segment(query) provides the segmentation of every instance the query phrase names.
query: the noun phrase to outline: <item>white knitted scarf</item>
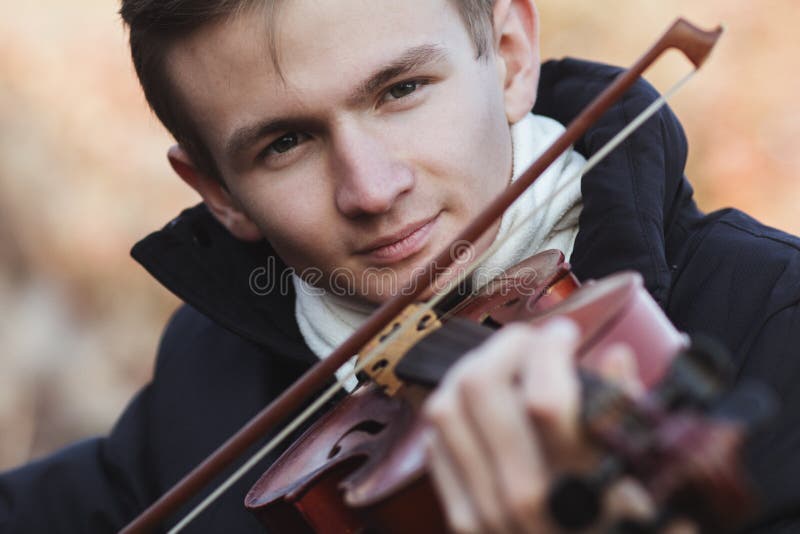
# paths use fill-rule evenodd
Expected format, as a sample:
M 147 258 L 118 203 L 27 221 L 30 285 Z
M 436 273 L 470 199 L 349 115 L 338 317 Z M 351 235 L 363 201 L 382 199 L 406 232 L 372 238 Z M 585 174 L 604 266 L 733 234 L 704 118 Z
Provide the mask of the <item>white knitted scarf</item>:
M 570 257 L 578 230 L 578 220 L 582 206 L 580 180 L 569 181 L 583 166 L 585 158 L 570 148 L 545 171 L 533 185 L 503 215 L 496 239 L 505 241 L 481 266 L 475 280 L 485 284 L 488 275 L 499 272 L 540 251 L 554 248 L 563 251 L 566 257 Z M 340 297 L 311 286 L 295 275 L 293 279 L 296 295 L 295 315 L 300 330 L 307 345 L 320 358 L 326 357 L 361 325 L 374 308 L 368 305 Z M 514 181 L 564 130 L 564 126 L 546 117 L 529 114 L 512 127 L 512 136 L 514 160 Z M 335 373 L 341 379 L 353 368 L 355 357 Z M 357 382 L 353 377 L 344 386 L 352 392 Z M 523 226 L 509 235 L 528 216 Z

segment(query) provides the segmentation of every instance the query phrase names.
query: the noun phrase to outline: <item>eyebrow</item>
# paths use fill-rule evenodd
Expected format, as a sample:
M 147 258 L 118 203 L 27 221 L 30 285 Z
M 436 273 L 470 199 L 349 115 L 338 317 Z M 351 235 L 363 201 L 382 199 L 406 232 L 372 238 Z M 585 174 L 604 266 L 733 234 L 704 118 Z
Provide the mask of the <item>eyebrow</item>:
M 368 98 L 385 84 L 398 77 L 420 67 L 437 63 L 445 60 L 447 55 L 444 48 L 435 44 L 424 44 L 407 50 L 401 55 L 371 75 L 366 81 L 362 82 L 347 100 L 351 103 L 358 102 Z
M 370 75 L 366 80 L 359 84 L 355 90 L 346 100 L 350 104 L 360 102 L 368 98 L 385 84 L 398 77 L 420 67 L 437 63 L 445 60 L 447 55 L 445 49 L 439 45 L 433 44 L 424 44 L 406 50 L 399 56 Z M 303 119 L 280 118 L 276 119 L 268 119 L 236 129 L 225 145 L 225 151 L 229 158 L 233 158 L 260 139 L 274 132 L 292 130 L 305 125 L 309 126 L 311 121 Z

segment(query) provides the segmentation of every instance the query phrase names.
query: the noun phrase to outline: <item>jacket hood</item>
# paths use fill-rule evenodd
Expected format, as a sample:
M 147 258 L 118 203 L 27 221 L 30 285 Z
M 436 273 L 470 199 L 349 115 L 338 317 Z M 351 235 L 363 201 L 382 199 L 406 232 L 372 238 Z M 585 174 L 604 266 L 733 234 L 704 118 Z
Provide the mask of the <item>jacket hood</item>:
M 582 179 L 583 210 L 571 262 L 579 279 L 599 278 L 619 270 L 620 266 L 640 272 L 650 293 L 664 306 L 671 278 L 668 256 L 672 242 L 680 243 L 687 214 L 699 216 L 692 200 L 692 190 L 683 177 L 687 148 L 685 137 L 675 116 L 665 107 Z M 229 330 L 272 351 L 305 361 L 316 360 L 303 341 L 294 319 L 294 292 L 285 267 L 267 242 L 247 243 L 236 240 L 201 204 L 184 211 L 162 229 L 147 236 L 133 247 L 131 255 L 168 289 L 185 302 Z M 619 73 L 621 69 L 572 59 L 544 63 L 534 113 L 549 116 L 566 125 Z M 576 145 L 577 151 L 588 157 L 599 149 L 659 95 L 645 81 L 639 81 Z

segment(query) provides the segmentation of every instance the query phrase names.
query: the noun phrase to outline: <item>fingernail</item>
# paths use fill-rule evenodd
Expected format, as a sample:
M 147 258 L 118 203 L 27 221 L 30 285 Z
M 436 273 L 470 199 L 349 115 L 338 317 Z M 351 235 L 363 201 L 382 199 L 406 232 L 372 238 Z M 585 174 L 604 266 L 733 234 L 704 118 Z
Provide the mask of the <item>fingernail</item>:
M 557 317 L 550 320 L 545 324 L 544 328 L 548 333 L 569 339 L 573 339 L 578 337 L 580 333 L 578 325 L 572 320 L 565 317 Z

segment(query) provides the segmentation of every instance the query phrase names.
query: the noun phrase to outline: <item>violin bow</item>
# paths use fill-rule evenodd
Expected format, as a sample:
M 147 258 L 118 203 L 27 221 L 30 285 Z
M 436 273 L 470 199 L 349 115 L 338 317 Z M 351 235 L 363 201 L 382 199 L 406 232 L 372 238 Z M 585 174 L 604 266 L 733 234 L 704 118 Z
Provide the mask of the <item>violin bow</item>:
M 195 468 L 119 532 L 126 534 L 150 532 L 200 491 L 247 450 L 296 411 L 322 389 L 338 368 L 345 363 L 429 288 L 431 284 L 460 257 L 454 253 L 462 243 L 474 243 L 505 211 L 558 157 L 581 137 L 639 78 L 669 48 L 680 50 L 694 66 L 693 75 L 704 63 L 723 31 L 721 27 L 711 31 L 702 30 L 683 19 L 678 19 L 648 51 L 630 68 L 623 72 L 574 119 L 558 139 L 522 174 L 499 195 L 422 271 L 417 273 L 404 290 L 385 302 L 343 343 L 327 357 L 317 363 Z M 251 467 L 272 450 L 328 400 L 339 388 L 338 384 L 333 386 L 297 417 L 169 531 L 178 532 L 228 488 Z M 596 155 L 603 157 L 623 140 L 622 134 L 628 135 L 666 102 L 663 97 L 647 109 Z M 688 77 L 680 81 L 674 89 L 684 84 Z

